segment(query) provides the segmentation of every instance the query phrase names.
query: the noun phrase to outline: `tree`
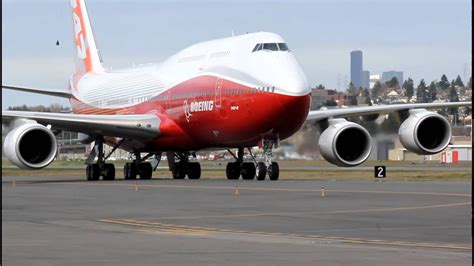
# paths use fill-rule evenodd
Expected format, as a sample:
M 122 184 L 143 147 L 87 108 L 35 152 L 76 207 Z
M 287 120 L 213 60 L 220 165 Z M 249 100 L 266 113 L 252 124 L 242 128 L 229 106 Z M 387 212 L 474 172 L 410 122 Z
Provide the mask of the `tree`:
M 403 88 L 405 91 L 405 95 L 409 98 L 411 98 L 414 94 L 414 83 L 412 79 L 410 78 L 403 83 Z
M 357 98 L 357 96 L 355 95 L 349 95 L 348 98 L 348 104 L 351 105 L 358 105 Z
M 325 90 L 325 86 L 321 84 L 320 84 L 315 88 L 318 89 Z
M 348 94 L 351 95 L 355 95 L 357 93 L 357 89 L 352 82 L 349 85 L 349 86 L 347 90 Z
M 464 87 L 464 84 L 460 76 L 461 75 L 458 75 L 455 81 L 455 85 L 457 86 Z
M 422 103 L 426 103 L 430 101 L 428 101 L 429 97 L 429 94 L 426 85 L 424 81 L 424 79 L 423 78 L 420 82 L 420 83 L 417 88 L 417 102 Z
M 372 106 L 372 102 L 370 96 L 371 95 L 367 95 L 365 99 L 365 102 L 364 103 L 370 106 Z
M 405 91 L 405 95 L 409 98 L 413 97 L 413 96 L 415 92 L 415 86 L 412 79 L 410 78 L 409 77 L 407 81 L 406 79 L 404 83 L 403 81 L 403 88 Z
M 446 76 L 446 75 L 443 74 L 440 81 L 439 80 L 438 85 L 441 89 L 446 91 L 449 88 L 450 84 Z
M 399 86 L 399 82 L 396 77 L 392 77 L 392 79 L 391 80 L 386 82 L 385 84 L 390 88 L 397 88 Z
M 449 90 L 449 98 L 450 102 L 459 102 L 459 99 L 458 94 L 456 90 L 455 80 L 454 79 L 451 83 Z
M 372 87 L 372 91 L 371 95 L 373 99 L 376 99 L 379 95 L 381 91 L 382 87 L 381 83 L 378 80 L 374 85 L 373 89 Z
M 436 82 L 434 81 L 433 80 L 430 84 L 429 89 L 428 87 L 429 94 L 431 101 L 431 102 L 437 99 L 437 91 Z
M 470 77 L 466 87 L 468 90 L 472 90 L 472 77 Z
M 370 93 L 368 89 L 366 88 L 364 89 L 363 89 L 361 93 L 362 95 L 362 96 L 366 97 L 370 97 Z
M 455 84 L 455 80 L 453 80 L 449 88 L 449 98 L 450 102 L 459 102 L 459 99 L 458 94 L 456 90 Z M 453 121 L 458 121 L 458 108 L 450 108 L 449 111 L 450 114 L 453 115 Z
M 348 94 L 348 104 L 351 105 L 356 105 L 358 104 L 357 101 L 358 90 L 357 89 L 353 84 L 352 81 L 349 85 L 348 90 L 347 88 Z

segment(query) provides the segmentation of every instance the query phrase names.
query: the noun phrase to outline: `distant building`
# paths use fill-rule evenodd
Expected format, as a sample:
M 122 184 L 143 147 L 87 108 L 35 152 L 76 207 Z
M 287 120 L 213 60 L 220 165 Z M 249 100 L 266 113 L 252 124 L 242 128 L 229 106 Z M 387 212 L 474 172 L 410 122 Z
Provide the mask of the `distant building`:
M 339 92 L 335 90 L 327 90 L 328 96 L 327 94 L 327 99 L 330 100 L 334 100 L 337 104 L 337 106 L 341 106 L 345 105 L 345 101 L 347 96 L 342 92 Z
M 371 88 L 370 85 L 370 72 L 368 70 L 364 70 L 363 72 L 362 70 L 362 83 L 361 87 L 365 89 L 369 89 Z
M 375 75 L 370 75 L 369 78 L 369 87 L 372 88 L 374 87 L 372 86 L 374 86 L 376 82 L 380 82 L 381 78 L 379 74 L 373 74 Z
M 362 76 L 363 66 L 362 51 L 359 50 L 355 50 L 350 53 L 351 65 L 351 81 L 353 85 L 357 88 L 361 87 L 362 85 Z
M 324 89 L 321 89 L 313 88 L 311 94 L 312 99 L 311 104 L 311 110 L 316 110 L 320 108 L 328 99 L 328 91 Z
M 383 72 L 382 75 L 381 82 L 385 82 L 389 81 L 394 77 L 396 78 L 400 86 L 401 87 L 404 81 L 403 78 L 403 72 L 401 71 L 386 71 L 388 72 Z

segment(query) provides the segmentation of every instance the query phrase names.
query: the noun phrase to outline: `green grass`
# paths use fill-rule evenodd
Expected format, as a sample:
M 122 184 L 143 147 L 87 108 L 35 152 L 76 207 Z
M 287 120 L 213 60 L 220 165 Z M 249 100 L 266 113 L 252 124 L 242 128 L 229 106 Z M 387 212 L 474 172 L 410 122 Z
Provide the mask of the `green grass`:
M 373 170 L 341 171 L 336 168 L 333 170 L 285 170 L 284 167 L 330 166 L 330 164 L 324 161 L 287 161 L 279 161 L 281 168 L 280 178 L 289 180 L 293 179 L 304 180 L 335 180 L 337 181 L 374 180 L 373 174 Z M 83 161 L 55 161 L 49 166 L 43 169 L 34 171 L 19 169 L 4 160 L 2 163 L 2 175 L 7 176 L 20 176 L 59 177 L 63 176 L 72 177 L 85 177 L 85 166 Z M 434 180 L 455 181 L 470 181 L 472 176 L 471 171 L 441 171 L 419 170 L 391 170 L 389 168 L 386 180 L 411 181 L 430 181 Z M 213 179 L 225 179 L 225 171 L 226 161 L 203 161 L 201 163 L 203 168 L 202 177 Z M 424 165 L 429 166 L 447 166 L 436 162 L 418 163 L 414 162 L 370 161 L 363 164 L 363 166 L 385 165 L 389 167 L 392 166 Z M 156 178 L 171 178 L 171 173 L 166 169 L 159 169 L 152 175 Z M 113 161 L 117 168 L 117 178 L 122 178 L 121 168 L 126 161 Z M 467 162 L 454 165 L 449 165 L 449 167 L 467 167 L 471 164 Z M 166 161 L 161 164 L 166 167 Z

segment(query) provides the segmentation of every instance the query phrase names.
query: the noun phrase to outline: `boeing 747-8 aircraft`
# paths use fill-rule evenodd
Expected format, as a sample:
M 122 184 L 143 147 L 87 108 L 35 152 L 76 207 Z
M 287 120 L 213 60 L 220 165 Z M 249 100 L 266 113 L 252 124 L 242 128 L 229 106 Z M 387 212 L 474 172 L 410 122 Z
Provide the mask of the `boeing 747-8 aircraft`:
M 12 163 L 21 168 L 38 169 L 45 167 L 53 161 L 57 152 L 56 133 L 62 130 L 79 132 L 83 143 L 94 143 L 94 148 L 87 160 L 86 176 L 88 180 L 115 180 L 115 166 L 106 162 L 108 156 L 103 150 L 104 144 L 129 151 L 135 159 L 124 166 L 124 179 L 149 179 L 162 154 L 166 153 L 172 176 L 177 179 L 199 179 L 201 175 L 200 163 L 189 160 L 195 151 L 206 149 L 236 149 L 235 162 L 227 163 L 226 174 L 228 179 L 266 179 L 276 180 L 280 177 L 278 163 L 272 161 L 272 149 L 299 130 L 305 121 L 312 121 L 324 130 L 319 140 L 320 150 L 326 160 L 340 166 L 355 166 L 365 162 L 371 151 L 371 137 L 365 128 L 355 123 L 346 121 L 347 117 L 399 112 L 407 115 L 399 131 L 401 141 L 407 149 L 422 154 L 435 154 L 446 148 L 451 138 L 451 129 L 447 120 L 440 115 L 425 109 L 472 105 L 470 102 L 388 105 L 314 111 L 310 111 L 310 87 L 303 71 L 283 38 L 276 34 L 267 32 L 252 33 L 198 43 L 175 54 L 162 63 L 146 65 L 117 71 L 108 71 L 103 67 L 95 42 L 84 0 L 71 0 L 76 51 L 76 71 L 70 78 L 68 91 L 10 86 L 3 84 L 2 88 L 70 98 L 73 114 L 2 111 L 2 121 L 9 124 L 12 129 L 6 137 L 4 144 L 5 155 Z M 264 161 L 244 161 L 244 150 L 258 145 L 264 152 Z M 154 157 L 154 166 L 146 160 Z

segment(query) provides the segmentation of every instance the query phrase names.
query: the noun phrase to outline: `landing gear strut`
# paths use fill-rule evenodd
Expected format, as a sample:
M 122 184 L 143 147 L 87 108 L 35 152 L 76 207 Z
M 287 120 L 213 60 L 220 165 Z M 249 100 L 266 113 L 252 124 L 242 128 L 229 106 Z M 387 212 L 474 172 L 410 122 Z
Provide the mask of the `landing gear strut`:
M 187 175 L 189 179 L 200 179 L 201 175 L 201 167 L 199 162 L 189 162 L 189 156 L 196 157 L 195 153 L 183 152 L 185 153 L 179 152 L 178 153 L 172 152 L 167 152 L 167 157 L 169 168 L 172 173 L 173 179 L 184 179 Z
M 86 170 L 86 174 L 87 180 L 92 181 L 97 181 L 102 176 L 103 180 L 115 180 L 115 169 L 114 165 L 110 163 L 106 163 L 106 159 L 110 156 L 111 152 L 106 158 L 104 155 L 103 146 L 104 140 L 102 136 L 96 138 L 93 150 L 90 155 L 86 162 L 87 165 Z M 97 163 L 91 163 L 95 158 L 97 154 Z M 122 143 L 120 141 L 117 147 Z M 113 152 L 116 148 L 114 146 Z
M 264 164 L 266 168 L 266 173 L 267 171 L 270 180 L 278 180 L 279 176 L 279 166 L 277 162 L 272 162 L 272 151 L 274 144 L 275 144 L 273 140 L 268 139 L 264 139 L 263 141 L 264 157 L 265 162 Z

